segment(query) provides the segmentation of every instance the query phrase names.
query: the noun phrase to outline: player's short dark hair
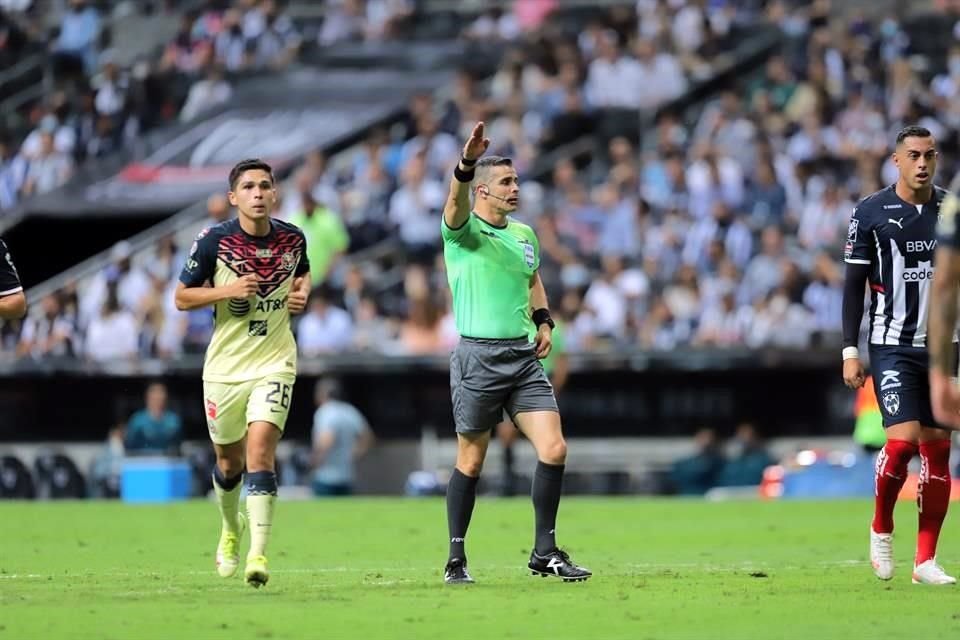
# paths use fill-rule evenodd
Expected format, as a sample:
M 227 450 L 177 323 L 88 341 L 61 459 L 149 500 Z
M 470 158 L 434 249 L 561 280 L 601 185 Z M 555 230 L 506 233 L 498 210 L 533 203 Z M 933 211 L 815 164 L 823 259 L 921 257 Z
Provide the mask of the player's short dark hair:
M 231 169 L 229 176 L 229 186 L 231 191 L 234 190 L 237 181 L 244 172 L 250 170 L 262 170 L 270 175 L 271 182 L 275 182 L 272 168 L 269 164 L 262 160 L 256 158 L 252 159 L 246 159 L 239 162 Z
M 930 130 L 924 127 L 916 125 L 910 125 L 901 129 L 897 136 L 896 141 L 897 146 L 901 145 L 905 139 L 913 137 L 922 138 L 932 137 L 932 134 Z

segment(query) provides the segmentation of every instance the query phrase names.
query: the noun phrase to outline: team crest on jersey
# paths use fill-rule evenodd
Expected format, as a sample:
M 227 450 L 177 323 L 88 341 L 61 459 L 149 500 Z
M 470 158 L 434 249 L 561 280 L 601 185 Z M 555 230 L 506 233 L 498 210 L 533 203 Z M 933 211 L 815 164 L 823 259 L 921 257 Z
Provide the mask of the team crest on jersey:
M 885 409 L 888 415 L 895 416 L 899 414 L 900 410 L 900 400 L 899 393 L 895 392 L 890 392 L 883 395 L 882 400 Z
M 532 269 L 535 264 L 535 251 L 533 245 L 527 241 L 520 241 L 523 246 L 524 260 L 527 267 Z
M 295 269 L 297 262 L 297 258 L 293 253 L 288 251 L 283 254 L 281 258 L 281 263 L 283 268 L 289 271 L 291 271 Z

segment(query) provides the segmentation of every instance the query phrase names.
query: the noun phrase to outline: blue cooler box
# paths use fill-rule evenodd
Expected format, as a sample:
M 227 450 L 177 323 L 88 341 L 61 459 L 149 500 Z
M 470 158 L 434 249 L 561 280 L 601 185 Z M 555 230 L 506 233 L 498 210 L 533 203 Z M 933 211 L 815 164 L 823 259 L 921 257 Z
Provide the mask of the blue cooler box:
M 189 464 L 184 460 L 176 458 L 156 457 L 145 458 L 127 458 L 123 463 L 121 475 L 121 499 L 126 502 L 164 502 L 187 499 L 192 495 L 192 473 Z

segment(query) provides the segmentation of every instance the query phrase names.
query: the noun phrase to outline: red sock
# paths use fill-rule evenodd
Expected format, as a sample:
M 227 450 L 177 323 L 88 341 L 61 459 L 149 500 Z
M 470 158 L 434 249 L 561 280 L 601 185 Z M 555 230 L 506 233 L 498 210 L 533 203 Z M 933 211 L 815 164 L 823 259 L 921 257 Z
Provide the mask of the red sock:
M 919 565 L 935 556 L 939 534 L 948 509 L 951 487 L 949 464 L 950 449 L 951 445 L 950 440 L 940 440 L 920 444 L 921 471 L 918 485 L 917 500 L 919 515 L 919 526 L 915 564 Z
M 894 528 L 893 514 L 898 496 L 907 476 L 908 465 L 911 459 L 918 449 L 917 445 L 907 441 L 890 439 L 878 455 L 875 467 L 875 510 L 872 528 L 875 533 L 892 533 Z

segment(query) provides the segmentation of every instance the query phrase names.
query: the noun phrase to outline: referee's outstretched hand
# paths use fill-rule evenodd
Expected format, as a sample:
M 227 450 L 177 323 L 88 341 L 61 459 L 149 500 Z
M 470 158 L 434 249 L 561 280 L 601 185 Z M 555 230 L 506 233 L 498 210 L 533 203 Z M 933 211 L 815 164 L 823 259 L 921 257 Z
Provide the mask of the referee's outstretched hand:
M 476 124 L 472 132 L 470 137 L 466 142 L 463 148 L 463 157 L 467 160 L 475 160 L 482 156 L 490 144 L 490 139 L 484 137 L 484 122 L 481 121 Z

